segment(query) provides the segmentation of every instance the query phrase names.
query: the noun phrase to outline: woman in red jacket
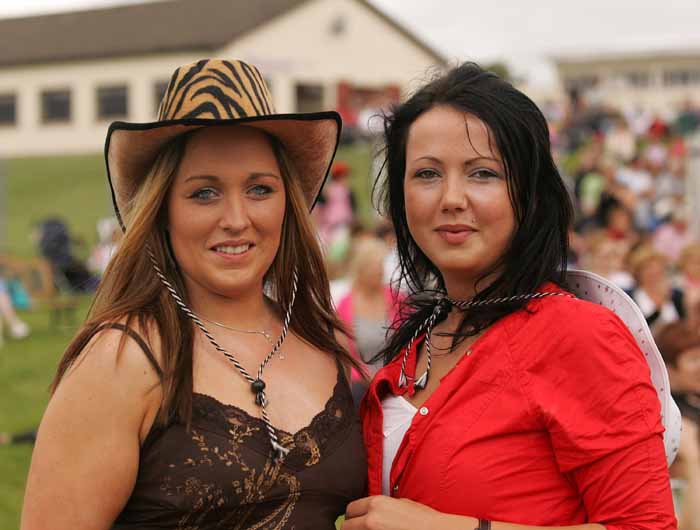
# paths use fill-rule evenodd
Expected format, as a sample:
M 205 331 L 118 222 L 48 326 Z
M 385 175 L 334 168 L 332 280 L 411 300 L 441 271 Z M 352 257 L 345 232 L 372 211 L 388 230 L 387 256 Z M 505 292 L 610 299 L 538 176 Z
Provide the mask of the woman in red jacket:
M 400 266 L 411 293 L 405 318 L 394 331 L 384 352 L 387 365 L 377 374 L 362 405 L 364 434 L 368 455 L 370 496 L 348 505 L 343 530 L 515 528 L 568 526 L 583 529 L 667 529 L 676 528 L 663 443 L 660 406 L 644 357 L 627 328 L 611 310 L 577 299 L 562 288 L 566 268 L 567 236 L 572 210 L 567 192 L 552 159 L 546 121 L 533 102 L 508 83 L 472 64 L 463 64 L 425 85 L 386 119 L 387 177 L 381 187 L 383 204 L 396 229 Z

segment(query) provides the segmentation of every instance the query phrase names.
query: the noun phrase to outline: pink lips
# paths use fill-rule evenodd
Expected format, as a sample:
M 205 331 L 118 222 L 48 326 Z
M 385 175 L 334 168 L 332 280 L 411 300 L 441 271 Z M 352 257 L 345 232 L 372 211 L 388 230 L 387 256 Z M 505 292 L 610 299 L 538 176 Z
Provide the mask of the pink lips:
M 442 239 L 451 245 L 458 245 L 466 241 L 476 230 L 468 225 L 456 224 L 452 225 L 442 225 L 436 228 L 435 230 Z

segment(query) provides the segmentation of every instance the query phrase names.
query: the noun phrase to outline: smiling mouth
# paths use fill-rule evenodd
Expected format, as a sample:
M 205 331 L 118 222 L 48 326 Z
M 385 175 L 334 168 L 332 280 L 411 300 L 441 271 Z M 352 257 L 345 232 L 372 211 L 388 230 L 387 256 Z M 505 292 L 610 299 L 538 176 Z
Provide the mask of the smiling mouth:
M 224 245 L 214 247 L 213 250 L 217 252 L 229 255 L 239 255 L 244 253 L 248 251 L 253 245 L 249 243 L 248 244 L 238 245 L 234 246 Z

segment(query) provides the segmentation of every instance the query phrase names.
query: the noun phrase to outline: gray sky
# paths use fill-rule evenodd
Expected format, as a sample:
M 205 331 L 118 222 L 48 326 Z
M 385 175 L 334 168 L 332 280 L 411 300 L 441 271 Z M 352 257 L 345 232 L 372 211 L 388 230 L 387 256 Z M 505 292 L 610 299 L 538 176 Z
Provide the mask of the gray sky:
M 553 75 L 546 58 L 554 54 L 559 54 L 684 48 L 700 48 L 700 0 L 694 0 L 465 0 L 370 0 L 376 5 L 414 31 L 422 38 L 449 57 L 485 61 L 505 59 L 516 73 L 524 75 L 534 84 L 545 84 L 551 81 Z M 0 0 L 0 17 L 19 16 L 132 3 L 139 0 Z

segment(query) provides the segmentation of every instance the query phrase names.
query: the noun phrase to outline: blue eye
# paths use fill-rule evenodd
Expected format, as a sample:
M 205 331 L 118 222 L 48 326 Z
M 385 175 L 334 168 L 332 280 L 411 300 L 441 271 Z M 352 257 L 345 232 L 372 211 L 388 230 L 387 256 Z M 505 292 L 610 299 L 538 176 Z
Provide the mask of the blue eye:
M 271 187 L 261 184 L 253 186 L 249 189 L 249 193 L 251 193 L 256 196 L 262 197 L 268 195 L 273 191 Z
M 191 198 L 204 201 L 212 199 L 216 196 L 216 191 L 211 188 L 200 188 L 190 195 L 190 199 Z

